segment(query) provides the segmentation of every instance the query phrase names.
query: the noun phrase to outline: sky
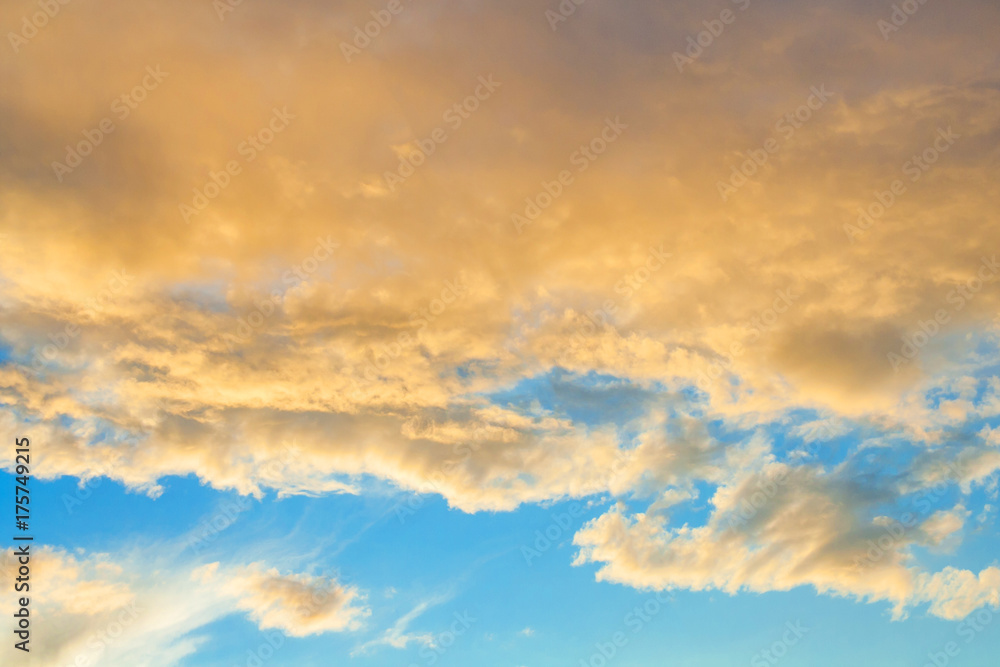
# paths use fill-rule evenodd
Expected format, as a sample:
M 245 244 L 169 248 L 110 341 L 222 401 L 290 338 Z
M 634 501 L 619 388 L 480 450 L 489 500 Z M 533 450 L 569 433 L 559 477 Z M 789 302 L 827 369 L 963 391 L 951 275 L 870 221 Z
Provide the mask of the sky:
M 3 665 L 186 667 L 372 666 L 601 667 L 994 665 L 999 647 L 1000 299 L 1000 148 L 1000 6 L 989 0 L 834 1 L 392 0 L 7 1 L 0 8 L 0 415 L 2 488 L 15 490 L 15 440 L 30 440 L 31 653 L 13 647 L 14 516 L 2 532 Z

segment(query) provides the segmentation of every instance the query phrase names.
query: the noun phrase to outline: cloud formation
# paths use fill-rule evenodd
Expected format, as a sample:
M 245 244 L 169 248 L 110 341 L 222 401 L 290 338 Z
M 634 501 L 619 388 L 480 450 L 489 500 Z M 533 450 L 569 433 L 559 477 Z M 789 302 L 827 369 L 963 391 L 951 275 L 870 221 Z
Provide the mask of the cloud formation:
M 44 31 L 0 58 L 0 202 L 1 432 L 46 443 L 35 473 L 41 478 L 106 476 L 155 497 L 171 475 L 193 475 L 214 488 L 256 495 L 368 493 L 372 478 L 408 491 L 439 494 L 460 511 L 510 511 L 524 504 L 604 494 L 648 510 L 614 509 L 579 532 L 580 562 L 600 563 L 602 578 L 635 586 L 764 591 L 810 585 L 822 592 L 890 602 L 898 614 L 920 601 L 948 619 L 996 600 L 996 569 L 923 571 L 918 549 L 959 547 L 966 513 L 979 513 L 983 499 L 965 498 L 927 513 L 873 565 L 858 569 L 890 506 L 941 483 L 962 495 L 997 488 L 1000 387 L 997 383 L 997 136 L 1000 125 L 994 30 L 1000 9 L 985 2 L 930 4 L 888 40 L 876 26 L 885 9 L 862 3 L 753 3 L 691 64 L 678 73 L 673 59 L 712 12 L 691 3 L 592 6 L 554 32 L 536 3 L 431 2 L 409 8 L 348 63 L 341 46 L 368 17 L 347 2 L 244 3 L 220 20 L 211 6 L 120 1 L 66 6 Z M 322 608 L 301 614 L 301 602 L 327 583 L 262 568 L 216 573 L 222 585 L 261 626 L 309 633 L 348 629 L 362 618 L 358 592 L 334 585 Z M 780 469 L 788 481 L 737 530 L 725 523 L 762 478 Z M 711 485 L 713 514 L 700 526 L 673 525 L 668 511 L 692 498 L 697 484 Z M 897 479 L 851 476 L 873 451 L 906 450 Z M 118 600 L 114 584 L 67 585 L 68 595 Z M 803 452 L 812 441 L 831 451 L 846 437 L 855 441 L 823 459 Z M 0 7 L 0 25 L 21 25 L 19 6 Z M 500 86 L 470 109 L 482 76 Z M 413 174 L 389 188 L 384 177 L 407 163 Z M 789 436 L 790 451 L 759 435 L 768 430 Z M 612 142 L 603 134 L 610 118 L 626 126 Z M 426 149 L 437 128 L 449 128 L 446 140 Z
M 226 593 L 236 598 L 238 608 L 248 612 L 251 618 L 263 629 L 277 629 L 290 636 L 301 637 L 328 632 L 335 632 L 359 628 L 361 622 L 370 612 L 356 604 L 363 598 L 357 589 L 340 585 L 337 581 L 303 574 L 282 574 L 275 568 L 266 569 L 259 563 L 241 568 L 228 574 L 219 572 L 218 562 L 199 568 L 195 575 L 203 582 L 211 582 L 218 577 L 222 578 L 222 585 Z

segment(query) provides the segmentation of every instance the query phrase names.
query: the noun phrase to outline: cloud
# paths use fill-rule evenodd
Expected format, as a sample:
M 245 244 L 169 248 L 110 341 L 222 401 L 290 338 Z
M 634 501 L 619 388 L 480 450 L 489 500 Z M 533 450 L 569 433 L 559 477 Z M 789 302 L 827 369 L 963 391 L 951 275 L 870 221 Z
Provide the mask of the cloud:
M 950 546 L 956 545 L 960 540 L 956 534 L 964 528 L 966 518 L 971 514 L 964 506 L 959 505 L 951 510 L 939 510 L 932 515 L 921 525 L 921 529 L 927 537 L 928 543 L 945 550 Z
M 960 620 L 979 608 L 987 605 L 994 608 L 1000 607 L 1000 568 L 994 567 L 986 568 L 977 575 L 969 571 L 948 567 L 940 572 L 932 574 L 922 574 L 918 580 L 918 592 L 915 599 L 931 601 L 930 612 L 940 617 L 952 620 Z
M 412 633 L 408 631 L 410 624 L 430 608 L 446 602 L 449 598 L 445 596 L 440 596 L 421 602 L 408 612 L 402 616 L 378 638 L 362 645 L 353 651 L 352 655 L 364 654 L 379 646 L 387 646 L 397 649 L 404 649 L 411 644 L 415 644 L 430 648 L 434 648 L 436 639 L 434 633 L 424 632 Z
M 32 545 L 30 596 L 33 616 L 38 619 L 32 630 L 31 655 L 45 664 L 133 664 L 148 667 L 168 667 L 198 649 L 204 638 L 195 634 L 185 636 L 225 613 L 221 608 L 213 608 L 212 595 L 205 591 L 194 592 L 180 585 L 183 581 L 176 571 L 160 570 L 155 578 L 139 566 L 134 556 L 67 551 L 56 547 Z M 3 568 L 11 577 L 17 566 L 15 559 L 7 557 Z
M 31 654 L 46 664 L 72 664 L 88 661 L 92 664 L 132 664 L 147 667 L 169 667 L 196 651 L 209 639 L 205 629 L 212 623 L 233 613 L 234 607 L 247 615 L 263 630 L 276 629 L 291 637 L 356 630 L 369 613 L 361 592 L 334 579 L 295 573 L 283 574 L 258 562 L 250 565 L 194 565 L 177 557 L 171 544 L 159 544 L 156 549 L 104 554 L 37 545 L 31 551 L 30 609 L 39 622 L 33 628 Z M 8 551 L 0 572 L 13 581 L 18 564 Z
M 820 593 L 891 603 L 894 617 L 902 618 L 911 606 L 930 601 L 929 613 L 950 619 L 960 618 L 984 604 L 996 604 L 995 567 L 987 568 L 978 574 L 952 568 L 931 574 L 914 565 L 910 544 L 942 545 L 961 529 L 968 512 L 961 506 L 923 518 L 869 517 L 873 508 L 891 496 L 875 488 L 862 488 L 848 478 L 849 473 L 825 474 L 812 467 L 769 463 L 758 471 L 738 474 L 717 489 L 712 499 L 713 511 L 704 526 L 670 528 L 661 515 L 641 513 L 630 515 L 621 504 L 585 525 L 573 538 L 580 549 L 574 564 L 598 563 L 597 579 L 644 589 L 720 590 L 728 593 L 782 591 L 809 585 Z
M 120 580 L 121 570 L 106 554 L 93 554 L 80 557 L 64 550 L 47 547 L 31 550 L 31 568 L 36 577 L 36 582 L 32 586 L 34 594 L 30 597 L 41 607 L 43 613 L 48 609 L 60 610 L 73 615 L 98 615 L 115 610 L 126 605 L 135 597 L 128 584 Z M 8 552 L 5 561 L 5 572 L 13 581 L 19 564 L 12 552 Z
M 192 575 L 204 582 L 210 582 L 220 576 L 226 593 L 236 598 L 238 608 L 247 612 L 262 630 L 277 629 L 290 636 L 302 637 L 329 632 L 338 632 L 358 629 L 370 610 L 360 605 L 364 598 L 357 589 L 339 584 L 336 580 L 302 574 L 282 574 L 275 568 L 266 569 L 258 563 L 219 574 L 218 562 L 201 568 Z
M 592 7 L 554 37 L 536 4 L 525 1 L 413 9 L 351 64 L 338 47 L 366 17 L 344 2 L 245 3 L 220 23 L 212 10 L 123 0 L 68 7 L 18 54 L 1 60 L 0 123 L 0 313 L 3 317 L 0 433 L 46 443 L 35 472 L 40 479 L 109 477 L 155 498 L 170 475 L 195 475 L 208 486 L 253 495 L 368 493 L 372 477 L 408 491 L 439 494 L 460 511 L 510 511 L 524 504 L 600 495 L 654 503 L 644 515 L 614 509 L 580 532 L 581 560 L 603 563 L 602 577 L 625 583 L 763 591 L 800 586 L 907 606 L 922 595 L 951 600 L 960 577 L 923 581 L 906 538 L 876 565 L 856 573 L 849 566 L 879 534 L 874 497 L 885 505 L 944 480 L 962 493 L 997 486 L 996 275 L 984 273 L 1000 244 L 995 198 L 999 84 L 991 29 L 1000 17 L 996 5 L 926 6 L 906 28 L 907 49 L 877 32 L 881 9 L 853 1 L 846 12 L 812 0 L 788 7 L 753 5 L 689 71 L 675 72 L 671 59 L 705 18 L 698 6 L 676 2 Z M 258 622 L 278 628 L 347 629 L 362 617 L 349 587 L 315 615 L 298 615 L 297 601 L 325 583 L 306 576 L 220 568 L 219 580 Z M 913 454 L 892 483 L 829 473 L 855 452 L 832 454 L 815 466 L 796 439 L 827 444 L 855 433 L 870 451 L 895 447 Z M 503 83 L 402 185 L 389 189 L 383 174 L 399 167 L 397 148 L 428 137 L 487 74 Z M 739 531 L 722 526 L 764 472 L 791 464 L 781 446 L 753 435 L 768 430 L 787 437 L 810 467 L 790 467 L 788 484 Z M 702 525 L 675 527 L 659 512 L 692 497 L 703 482 L 715 487 L 714 514 Z M 724 202 L 718 189 L 775 135 L 781 148 Z M 615 117 L 629 128 L 583 171 L 573 157 Z M 511 222 L 566 170 L 574 178 L 520 235 Z M 141 83 L 148 65 L 169 75 L 125 115 L 114 103 Z M 817 85 L 830 91 L 829 100 L 788 137 L 781 133 Z M 957 539 L 956 514 L 923 522 L 925 541 Z M 295 116 L 263 149 L 247 142 L 267 128 L 276 108 Z M 116 583 L 68 586 L 81 599 L 118 600 Z M 959 137 L 926 170 L 914 164 L 949 128 Z M 565 386 L 548 399 L 513 397 L 521 383 L 540 388 L 558 375 Z M 889 360 L 920 334 L 927 342 L 897 369 Z M 53 170 L 83 143 L 90 151 L 68 175 Z M 86 143 L 106 117 L 116 126 L 97 146 Z M 0 6 L 0 23 L 19 26 L 22 9 Z M 655 272 L 646 265 L 652 247 L 671 255 Z M 874 222 L 859 238 L 846 231 L 865 214 Z M 179 207 L 206 203 L 187 221 Z M 748 464 L 747 477 L 732 477 L 738 460 Z M 898 179 L 906 190 L 882 204 Z

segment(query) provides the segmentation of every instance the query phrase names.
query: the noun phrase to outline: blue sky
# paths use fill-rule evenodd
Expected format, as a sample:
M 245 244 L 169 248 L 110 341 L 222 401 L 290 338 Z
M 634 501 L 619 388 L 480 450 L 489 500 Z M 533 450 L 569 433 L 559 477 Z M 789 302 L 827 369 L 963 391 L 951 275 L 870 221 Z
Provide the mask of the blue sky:
M 221 511 L 239 517 L 197 554 L 189 546 L 178 558 L 195 563 L 225 554 L 252 560 L 266 557 L 290 570 L 336 571 L 341 579 L 366 589 L 374 612 L 367 629 L 347 634 L 287 640 L 268 665 L 323 665 L 323 655 L 349 655 L 426 600 L 440 600 L 411 622 L 411 631 L 435 634 L 447 632 L 457 614 L 468 613 L 476 622 L 444 652 L 378 646 L 350 659 L 358 665 L 521 665 L 580 664 L 621 631 L 629 638 L 611 663 L 631 667 L 670 663 L 713 665 L 750 664 L 751 658 L 781 638 L 787 621 L 800 621 L 809 631 L 781 662 L 790 665 L 836 665 L 856 659 L 858 645 L 865 645 L 868 664 L 913 666 L 955 638 L 962 642 L 961 664 L 987 664 L 1000 638 L 992 623 L 968 645 L 956 633 L 960 623 L 916 614 L 905 622 L 892 622 L 884 605 L 818 596 L 806 587 L 788 592 L 731 596 L 723 593 L 682 591 L 662 595 L 662 605 L 653 592 L 594 581 L 594 566 L 573 567 L 572 534 L 581 523 L 600 513 L 601 507 L 589 509 L 528 565 L 520 547 L 534 548 L 538 532 L 558 524 L 552 515 L 569 514 L 571 502 L 501 514 L 468 515 L 448 508 L 439 498 L 427 497 L 401 524 L 394 510 L 401 497 L 362 498 L 351 496 L 277 501 L 272 496 L 241 513 Z M 240 498 L 210 490 L 190 479 L 170 478 L 161 497 L 153 501 L 106 480 L 91 489 L 91 495 L 81 500 L 74 479 L 34 484 L 36 540 L 69 550 L 105 551 L 158 550 L 160 543 L 178 544 L 184 533 Z M 245 664 L 236 658 L 267 641 L 267 634 L 237 611 L 196 631 L 211 638 L 204 649 L 177 664 L 209 667 Z M 946 561 L 977 569 L 994 560 L 994 539 L 977 535 Z M 65 496 L 82 501 L 68 514 Z M 645 617 L 634 609 L 648 604 Z

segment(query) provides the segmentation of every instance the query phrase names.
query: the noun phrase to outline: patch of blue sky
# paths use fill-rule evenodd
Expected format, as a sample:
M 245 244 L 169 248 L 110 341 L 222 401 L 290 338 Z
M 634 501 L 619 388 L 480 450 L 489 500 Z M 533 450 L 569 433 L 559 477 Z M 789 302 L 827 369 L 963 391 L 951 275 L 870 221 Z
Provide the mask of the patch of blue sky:
M 495 359 L 476 359 L 465 362 L 451 370 L 443 371 L 442 376 L 454 375 L 462 380 L 471 380 L 482 377 L 489 378 L 494 377 L 497 369 L 502 367 L 501 361 Z
M 522 380 L 510 388 L 484 395 L 494 404 L 513 407 L 526 412 L 532 411 L 535 405 L 556 416 L 569 418 L 576 422 L 592 427 L 612 423 L 620 424 L 642 417 L 660 394 L 635 385 L 628 381 L 614 376 L 592 372 L 576 374 L 561 368 L 556 368 L 547 373 Z
M 670 507 L 667 511 L 670 518 L 669 525 L 674 528 L 686 525 L 691 526 L 699 526 L 706 525 L 714 510 L 714 506 L 711 502 L 719 486 L 711 482 L 701 480 L 693 484 L 693 497 Z M 646 511 L 642 508 L 637 511 Z
M 345 655 L 374 640 L 421 603 L 432 602 L 404 628 L 407 633 L 442 638 L 459 614 L 467 613 L 476 621 L 443 652 L 412 642 L 403 649 L 378 644 L 350 659 L 356 665 L 482 665 L 486 667 L 555 664 L 579 665 L 620 629 L 629 640 L 615 658 L 615 664 L 642 667 L 666 663 L 710 665 L 745 664 L 784 633 L 785 623 L 801 619 L 810 632 L 781 663 L 786 665 L 851 664 L 857 649 L 842 640 L 846 635 L 864 643 L 866 656 L 880 665 L 920 664 L 920 656 L 954 636 L 955 624 L 927 618 L 919 609 L 905 625 L 891 622 L 886 603 L 867 604 L 817 595 L 809 586 L 767 595 L 677 591 L 675 603 L 663 604 L 644 622 L 632 612 L 654 598 L 650 592 L 595 580 L 596 564 L 573 567 L 575 533 L 589 520 L 607 511 L 608 502 L 586 508 L 586 501 L 563 501 L 547 507 L 526 506 L 512 512 L 467 514 L 451 508 L 439 495 L 424 495 L 413 513 L 399 520 L 391 498 L 341 495 L 318 498 L 292 497 L 277 502 L 270 493 L 221 529 L 204 552 L 183 554 L 183 561 L 245 564 L 259 559 L 283 571 L 336 572 L 339 580 L 365 591 L 372 613 L 361 630 L 286 640 L 271 664 L 320 665 L 314 656 Z M 74 479 L 38 484 L 40 531 L 68 548 L 79 546 L 96 551 L 115 551 L 117 546 L 180 539 L 240 497 L 210 489 L 189 478 L 165 478 L 163 495 L 154 501 L 105 480 L 70 518 L 60 506 L 60 494 L 75 490 Z M 212 637 L 198 652 L 180 663 L 192 667 L 230 667 L 247 659 L 270 635 L 239 611 L 191 634 Z M 714 488 L 699 484 L 699 501 L 677 506 L 671 525 L 701 525 L 700 514 Z M 988 534 L 973 540 L 969 564 L 990 556 Z M 963 653 L 969 660 L 987 659 L 990 642 L 982 640 Z M 719 627 L 726 627 L 729 644 L 716 650 Z M 535 549 L 539 555 L 527 560 L 521 547 Z
M 77 438 L 84 441 L 85 446 L 108 445 L 123 446 L 139 444 L 144 440 L 146 436 L 137 434 L 122 428 L 110 421 L 101 417 L 91 416 L 84 419 L 77 419 L 69 415 L 61 414 L 57 417 L 58 424 Z
M 228 302 L 227 293 L 230 287 L 230 283 L 223 280 L 217 280 L 208 282 L 185 282 L 172 285 L 166 292 L 171 299 L 178 303 L 204 311 L 219 313 L 228 312 L 231 308 Z
M 872 477 L 869 481 L 875 482 L 874 476 L 883 480 L 900 480 L 906 475 L 915 459 L 923 454 L 925 450 L 920 446 L 903 442 L 899 442 L 890 447 L 871 447 L 854 451 L 847 461 L 846 466 L 851 470 L 853 475 L 860 477 Z
M 160 499 L 155 499 L 142 492 L 127 489 L 119 482 L 103 477 L 90 479 L 81 485 L 77 477 L 65 477 L 49 480 L 32 477 L 31 482 L 31 526 L 36 542 L 57 546 L 70 550 L 78 548 L 100 552 L 115 551 L 117 546 L 129 546 L 138 541 L 168 540 L 178 537 L 189 528 L 193 513 L 215 501 L 217 492 L 202 485 L 192 477 L 174 477 L 161 480 L 164 491 Z M 0 472 L 0 479 L 6 488 L 13 488 L 13 475 Z

